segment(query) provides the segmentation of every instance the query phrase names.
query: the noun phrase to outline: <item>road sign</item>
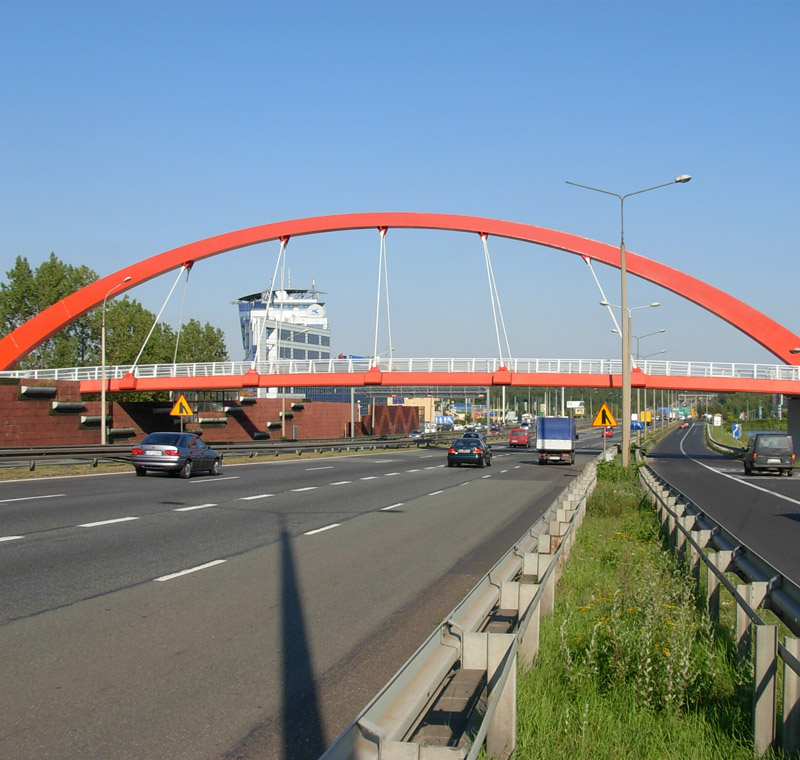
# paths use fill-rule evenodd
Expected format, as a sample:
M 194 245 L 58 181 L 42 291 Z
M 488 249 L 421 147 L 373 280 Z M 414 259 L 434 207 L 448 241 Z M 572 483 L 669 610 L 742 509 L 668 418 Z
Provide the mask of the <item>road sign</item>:
M 632 421 L 631 424 L 631 430 L 634 431 L 640 431 L 644 429 L 644 423 L 639 421 Z
M 593 420 L 592 425 L 594 427 L 612 427 L 617 425 L 617 423 L 606 403 L 603 403 Z
M 734 439 L 741 439 L 742 435 L 742 425 L 739 423 L 734 423 L 732 426 L 732 435 Z
M 182 417 L 189 416 L 193 416 L 194 413 L 189 406 L 189 405 L 182 393 L 170 412 L 170 416 L 177 416 Z

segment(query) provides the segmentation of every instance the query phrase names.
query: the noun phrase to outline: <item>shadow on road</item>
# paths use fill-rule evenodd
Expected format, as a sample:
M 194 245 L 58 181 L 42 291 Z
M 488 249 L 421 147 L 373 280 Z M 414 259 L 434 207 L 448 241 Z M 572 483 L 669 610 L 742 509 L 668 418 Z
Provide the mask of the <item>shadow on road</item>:
M 311 664 L 311 658 L 304 613 L 298 587 L 298 581 L 289 535 L 283 524 L 281 532 L 282 619 L 281 632 L 283 655 L 282 691 L 283 695 L 282 706 L 283 749 L 282 757 L 302 759 L 319 757 L 326 748 L 317 695 Z

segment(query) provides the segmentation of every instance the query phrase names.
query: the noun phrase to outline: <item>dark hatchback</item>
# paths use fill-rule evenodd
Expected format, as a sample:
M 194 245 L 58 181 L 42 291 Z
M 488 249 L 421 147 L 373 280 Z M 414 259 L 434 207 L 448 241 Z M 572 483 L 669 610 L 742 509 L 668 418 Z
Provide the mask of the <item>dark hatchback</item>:
M 775 471 L 779 473 L 785 472 L 787 476 L 792 476 L 795 462 L 794 446 L 792 436 L 786 433 L 774 432 L 776 433 L 757 433 L 751 436 L 744 454 L 743 461 L 745 474 L 750 475 L 755 471 Z
M 480 467 L 491 466 L 491 460 L 492 456 L 490 448 L 482 438 L 478 437 L 472 437 L 468 438 L 461 438 L 454 441 L 448 450 L 447 459 L 448 467 L 459 466 L 462 464 L 468 464 Z
M 178 475 L 183 478 L 189 478 L 194 471 L 205 471 L 215 476 L 220 474 L 222 455 L 207 445 L 196 433 L 156 432 L 148 435 L 137 445 L 132 448 L 132 463 L 138 476 L 144 476 L 148 471 L 165 472 L 171 475 Z

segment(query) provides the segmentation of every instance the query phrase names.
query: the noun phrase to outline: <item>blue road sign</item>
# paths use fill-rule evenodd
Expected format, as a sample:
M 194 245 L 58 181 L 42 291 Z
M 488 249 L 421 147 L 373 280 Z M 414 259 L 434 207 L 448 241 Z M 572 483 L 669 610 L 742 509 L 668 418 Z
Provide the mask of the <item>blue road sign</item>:
M 732 426 L 732 434 L 733 438 L 737 439 L 741 439 L 742 435 L 742 425 L 739 423 L 734 423 Z
M 639 431 L 644 430 L 644 423 L 639 421 L 631 421 L 631 430 L 634 431 Z

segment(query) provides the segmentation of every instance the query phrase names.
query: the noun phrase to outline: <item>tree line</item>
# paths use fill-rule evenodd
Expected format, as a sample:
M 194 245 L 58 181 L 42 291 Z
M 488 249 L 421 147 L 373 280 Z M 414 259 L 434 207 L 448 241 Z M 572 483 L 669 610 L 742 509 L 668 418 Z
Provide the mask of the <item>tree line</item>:
M 0 282 L 0 325 L 4 336 L 61 299 L 99 279 L 97 273 L 84 265 L 74 266 L 66 264 L 51 253 L 48 259 L 34 269 L 25 257 L 17 257 L 4 282 Z M 191 319 L 178 330 L 162 323 L 157 324 L 139 360 L 140 364 L 183 362 L 228 361 L 223 331 L 210 324 Z M 101 341 L 102 307 L 99 306 L 45 341 L 15 366 L 19 369 L 96 366 L 101 364 Z M 105 312 L 106 364 L 132 364 L 155 320 L 155 315 L 136 300 L 127 295 L 107 301 Z

